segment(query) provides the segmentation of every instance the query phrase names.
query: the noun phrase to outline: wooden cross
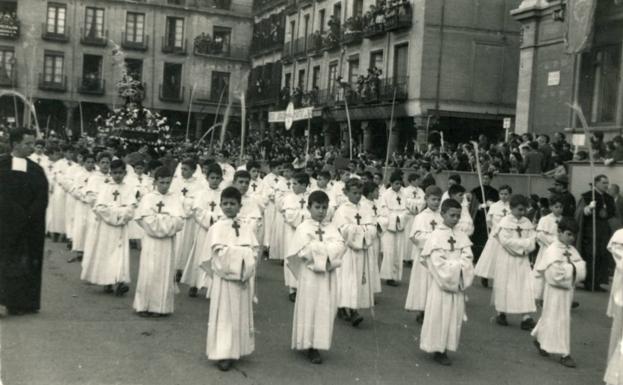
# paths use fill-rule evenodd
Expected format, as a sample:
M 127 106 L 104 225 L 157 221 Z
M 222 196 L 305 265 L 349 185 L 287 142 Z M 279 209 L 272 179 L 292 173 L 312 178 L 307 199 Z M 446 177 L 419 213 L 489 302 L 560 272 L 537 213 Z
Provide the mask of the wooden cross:
M 523 236 L 522 235 L 522 230 L 520 226 L 517 226 L 516 230 L 518 234 L 519 237 Z
M 323 237 L 322 236 L 325 232 L 319 227 L 317 231 L 314 233 L 317 234 L 319 236 L 319 240 L 322 241 L 323 241 Z
M 236 237 L 239 237 L 239 231 L 240 227 L 237 221 L 233 221 L 232 228 L 234 229 L 236 233 Z
M 505 217 L 507 214 L 507 210 L 505 209 L 504 208 L 502 212 Z
M 373 209 L 375 216 L 379 215 L 377 213 L 377 209 L 376 205 L 373 205 L 372 209 Z
M 568 263 L 571 263 L 570 256 L 573 255 L 569 252 L 568 248 L 566 248 L 564 253 L 563 252 L 563 256 L 567 257 L 566 258 Z
M 401 200 L 400 196 L 397 196 L 396 199 L 399 205 L 401 204 Z
M 256 183 L 252 183 L 251 185 L 253 189 L 254 193 L 256 191 L 256 187 L 257 187 Z
M 181 191 L 184 197 L 185 197 L 189 190 L 185 189 L 187 188 L 185 186 Z
M 287 184 L 287 188 L 290 189 L 291 187 L 291 182 L 289 181 L 285 184 Z
M 437 222 L 433 219 L 430 223 L 431 226 L 433 231 L 434 231 L 437 224 Z
M 301 209 L 304 208 L 305 201 L 302 197 L 301 200 L 299 202 L 301 206 Z
M 413 198 L 417 198 L 417 192 L 415 189 L 413 192 Z
M 451 248 L 450 251 L 454 251 L 454 246 L 456 242 L 456 241 L 452 236 L 448 239 L 448 243 L 449 243 Z
M 114 198 L 114 201 L 116 201 L 118 196 L 121 194 L 116 190 L 112 193 L 112 194 Z
M 136 199 L 140 199 L 141 196 L 140 191 L 137 190 L 135 196 Z
M 214 212 L 214 208 L 216 207 L 216 204 L 213 200 L 212 203 L 211 201 L 209 205 L 211 208 L 211 212 Z
M 362 217 L 361 217 L 359 213 L 357 212 L 355 216 L 356 222 L 357 220 L 357 225 L 360 225 L 360 221 Z
M 158 209 L 158 213 L 161 213 L 162 207 L 164 207 L 164 203 L 161 201 L 156 205 Z

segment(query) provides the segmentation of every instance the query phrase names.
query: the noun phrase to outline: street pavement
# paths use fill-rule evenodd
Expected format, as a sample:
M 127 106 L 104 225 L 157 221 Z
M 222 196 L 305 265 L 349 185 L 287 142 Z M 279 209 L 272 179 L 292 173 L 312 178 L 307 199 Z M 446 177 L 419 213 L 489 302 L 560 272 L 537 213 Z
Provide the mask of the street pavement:
M 345 385 L 349 384 L 474 385 L 600 384 L 606 362 L 610 320 L 606 317 L 607 295 L 576 291 L 576 298 L 582 305 L 572 312 L 572 355 L 579 366 L 575 370 L 564 367 L 554 358 L 542 358 L 534 348 L 528 332 L 520 330 L 518 317 L 509 317 L 510 327 L 495 325 L 490 299 L 491 290 L 481 287 L 478 281 L 468 292 L 467 321 L 464 325 L 458 352 L 449 354 L 454 364 L 449 367 L 440 366 L 418 348 L 420 327 L 412 314 L 403 309 L 408 284 L 405 280 L 398 288 L 385 286 L 378 297 L 374 321 L 367 311 L 362 312 L 366 320 L 356 329 L 337 318 L 331 351 L 322 353 L 325 362 L 321 365 L 310 364 L 304 355 L 291 350 L 290 345 L 293 304 L 287 300 L 287 289 L 283 285 L 283 268 L 275 261 L 261 261 L 257 281 L 259 301 L 255 308 L 256 350 L 251 356 L 244 358 L 229 372 L 221 372 L 205 357 L 205 351 L 209 302 L 204 298 L 189 298 L 185 286 L 176 297 L 175 312 L 171 317 L 156 319 L 139 318 L 132 310 L 133 289 L 122 299 L 103 292 L 101 287 L 88 285 L 80 281 L 80 265 L 65 263 L 69 255 L 64 245 L 47 240 L 44 264 L 42 306 L 40 314 L 6 318 L 1 321 L 1 372 L 4 385 L 47 385 L 66 384 L 95 385 L 122 384 L 126 385 L 307 384 Z M 132 251 L 132 279 L 136 282 L 139 253 Z M 405 268 L 404 277 L 408 280 L 410 270 Z

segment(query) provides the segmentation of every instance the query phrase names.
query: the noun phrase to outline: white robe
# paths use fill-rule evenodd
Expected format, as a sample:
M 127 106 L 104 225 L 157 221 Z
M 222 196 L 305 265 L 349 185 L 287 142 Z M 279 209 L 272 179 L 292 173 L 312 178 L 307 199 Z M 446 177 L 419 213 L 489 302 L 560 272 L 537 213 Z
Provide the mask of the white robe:
M 289 250 L 290 245 L 297 227 L 306 218 L 311 218 L 307 207 L 308 193 L 306 192 L 300 194 L 296 194 L 292 192 L 284 197 L 282 207 L 282 213 L 284 220 L 284 228 L 282 238 L 283 250 Z M 297 283 L 295 277 L 287 266 L 287 260 L 284 266 L 284 277 L 285 285 L 291 288 L 297 288 Z
M 82 168 L 80 175 L 75 178 L 74 185 L 72 192 L 76 201 L 74 212 L 74 217 L 72 235 L 72 251 L 83 252 L 85 248 L 85 243 L 87 228 L 87 220 L 90 214 L 91 208 L 89 204 L 86 200 L 85 190 L 89 179 L 96 171 L 89 172 Z
M 288 253 L 288 264 L 298 281 L 298 289 L 294 309 L 291 348 L 299 350 L 312 348 L 328 350 L 331 345 L 335 317 L 338 305 L 338 289 L 336 269 L 341 265 L 341 257 L 344 252 L 344 245 L 341 235 L 333 224 L 319 223 L 309 218 L 300 224 L 296 231 Z
M 48 231 L 52 233 L 64 234 L 66 230 L 66 192 L 62 186 L 64 175 L 68 166 L 64 158 L 53 163 L 53 167 L 51 172 L 54 178 L 54 185 L 50 204 L 51 206 L 49 227 Z
M 502 219 L 492 235 L 497 238 L 502 247 L 496 259 L 494 279 L 493 300 L 496 311 L 503 313 L 518 314 L 524 314 L 536 311 L 534 296 L 534 281 L 529 259 L 529 255 L 535 248 L 535 232 L 532 223 L 525 216 L 519 220 L 511 214 Z M 518 226 L 521 230 L 521 235 L 517 230 Z
M 567 246 L 556 240 L 547 248 L 534 268 L 543 278 L 544 282 L 543 305 L 541 316 L 531 334 L 540 344 L 540 348 L 551 354 L 559 354 L 566 356 L 570 354 L 570 338 L 571 308 L 575 284 L 584 279 L 586 272 L 586 266 L 576 249 L 572 246 Z
M 610 359 L 620 343 L 623 335 L 623 228 L 615 232 L 611 238 L 607 247 L 609 252 L 611 253 L 615 262 L 615 270 L 611 288 L 606 315 L 612 318 L 612 325 L 608 353 Z
M 381 245 L 383 256 L 380 273 L 380 279 L 400 281 L 402 278 L 404 250 L 405 252 L 406 239 L 408 235 L 405 230 L 407 211 L 406 206 L 406 197 L 402 189 L 397 192 L 390 188 L 385 191 L 380 200 L 387 211 L 387 229 L 382 236 L 381 241 Z
M 201 175 L 196 174 L 185 180 L 183 177 L 178 178 L 171 184 L 170 191 L 176 195 L 180 201 L 184 210 L 184 227 L 176 236 L 176 240 L 175 245 L 176 249 L 175 256 L 175 266 L 177 270 L 183 271 L 190 255 L 191 249 L 195 240 L 197 232 L 197 225 L 192 215 L 193 202 L 205 188 L 207 183 Z
M 349 201 L 342 204 L 335 213 L 333 223 L 342 235 L 346 247 L 342 259 L 341 266 L 338 270 L 338 308 L 365 309 L 373 306 L 373 291 L 371 250 L 377 230 L 372 211 L 362 202 L 355 204 Z
M 275 202 L 276 193 L 275 190 L 278 183 L 281 177 L 271 172 L 264 177 L 262 181 L 262 186 L 261 190 L 265 204 L 264 219 L 264 231 L 263 246 L 271 248 L 271 243 L 274 238 L 275 222 L 276 215 L 278 215 L 278 211 Z M 270 258 L 273 259 L 272 251 L 271 249 Z
M 422 327 L 420 341 L 420 349 L 427 352 L 457 351 L 461 332 L 462 324 L 465 319 L 465 290 L 472 284 L 474 276 L 470 239 L 461 231 L 449 228 L 443 224 L 429 235 L 420 257 L 422 262 L 426 266 L 432 277 L 432 282 L 427 295 L 424 321 Z
M 208 234 L 207 247 L 209 258 L 202 266 L 212 278 L 206 352 L 210 360 L 238 359 L 242 356 L 251 354 L 254 349 L 254 332 L 252 300 L 253 296 L 250 283 L 255 272 L 257 250 L 259 246 L 252 230 L 247 225 L 238 222 L 240 229 L 237 237 L 231 218 L 223 218 L 211 227 Z
M 94 251 L 83 267 L 81 279 L 97 285 L 110 285 L 118 283 L 130 283 L 130 256 L 128 232 L 128 222 L 133 218 L 136 205 L 136 185 L 123 182 L 119 185 L 113 181 L 108 184 L 104 184 L 98 194 L 93 210 L 99 223 L 97 231 Z
M 557 224 L 560 218 L 555 217 L 553 213 L 551 213 L 539 219 L 536 231 L 536 241 L 540 248 L 534 263 L 535 269 L 533 270 L 534 274 L 534 281 L 535 299 L 542 299 L 545 285 L 543 278 L 543 272 L 539 272 L 536 268 L 549 245 L 550 245 L 557 240 L 557 231 L 558 227 Z
M 144 196 L 151 192 L 155 190 L 154 182 L 153 178 L 144 174 L 140 176 L 136 175 L 133 179 L 137 185 L 138 193 L 138 199 L 139 203 Z M 134 219 L 129 225 L 129 236 L 131 240 L 138 240 L 142 239 L 144 235 L 144 231 L 138 224 Z
M 426 205 L 424 191 L 418 187 L 409 185 L 403 189 L 406 199 L 406 207 L 408 211 L 405 228 L 407 232 L 410 232 L 414 220 L 416 215 L 425 209 Z M 413 243 L 406 237 L 405 244 L 404 261 L 413 261 Z
M 142 197 L 135 214 L 135 219 L 140 227 L 144 230 L 145 235 L 142 240 L 139 269 L 133 307 L 138 312 L 146 311 L 163 314 L 173 313 L 174 307 L 175 284 L 174 279 L 175 268 L 174 264 L 175 236 L 183 227 L 183 210 L 178 198 L 171 192 L 164 195 L 157 191 L 153 191 Z
M 69 239 L 73 239 L 73 224 L 75 211 L 75 207 L 77 203 L 75 196 L 73 194 L 76 182 L 75 178 L 80 176 L 83 169 L 80 164 L 73 162 L 67 162 L 68 165 L 65 171 L 62 175 L 61 184 L 65 192 L 65 234 Z
M 475 267 L 475 274 L 480 277 L 489 279 L 493 279 L 495 271 L 495 262 L 498 255 L 501 251 L 502 246 L 498 242 L 497 238 L 493 236 L 501 219 L 510 214 L 510 207 L 508 202 L 497 201 L 491 205 L 487 213 L 487 219 L 486 217 L 487 226 L 491 229 L 489 237 Z
M 214 189 L 210 188 L 204 189 L 194 201 L 193 216 L 197 224 L 197 231 L 194 243 L 192 247 L 180 282 L 186 284 L 191 287 L 202 288 L 208 288 L 206 297 L 209 298 L 210 279 L 200 267 L 201 263 L 207 260 L 207 247 L 206 242 L 209 229 L 215 223 L 223 216 L 220 206 L 220 198 L 222 191 L 220 187 Z
M 89 207 L 89 208 L 86 220 L 86 228 L 84 244 L 84 255 L 81 265 L 83 270 L 88 264 L 91 257 L 95 252 L 97 240 L 97 236 L 101 222 L 97 217 L 93 209 L 99 193 L 106 185 L 112 182 L 111 178 L 107 175 L 100 172 L 99 170 L 90 175 L 86 184 L 83 190 L 83 200 Z
M 424 311 L 426 307 L 426 303 L 428 295 L 428 290 L 431 284 L 431 276 L 426 267 L 422 262 L 420 255 L 424 247 L 432 232 L 443 223 L 443 219 L 438 211 L 433 211 L 427 208 L 415 217 L 409 236 L 409 238 L 414 245 L 413 250 L 413 265 L 411 272 L 408 291 L 405 306 L 405 310 L 416 311 Z
M 285 252 L 283 235 L 285 231 L 286 224 L 283 212 L 283 204 L 285 196 L 292 193 L 291 186 L 291 181 L 286 180 L 285 178 L 281 178 L 275 186 L 273 190 L 272 199 L 274 203 L 276 211 L 273 224 L 273 228 L 270 234 L 270 259 L 284 260 L 286 251 Z
M 381 258 L 381 238 L 383 234 L 387 229 L 388 222 L 387 217 L 387 211 L 381 200 L 378 199 L 373 201 L 366 199 L 368 198 L 362 197 L 363 204 L 367 205 L 369 210 L 373 213 L 373 217 L 376 224 L 376 234 L 373 238 L 373 246 L 369 249 L 370 255 L 370 280 L 372 281 L 373 293 L 379 293 L 382 291 L 379 267 L 379 262 Z

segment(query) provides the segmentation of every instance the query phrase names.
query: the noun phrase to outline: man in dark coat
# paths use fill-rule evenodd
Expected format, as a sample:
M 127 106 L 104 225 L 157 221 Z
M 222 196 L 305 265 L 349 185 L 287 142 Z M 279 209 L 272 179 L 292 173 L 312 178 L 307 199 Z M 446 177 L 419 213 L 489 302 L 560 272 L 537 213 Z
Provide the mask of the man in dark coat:
M 568 191 L 568 187 L 569 181 L 568 177 L 563 175 L 556 178 L 553 187 L 548 190 L 557 196 L 561 197 L 563 205 L 563 209 L 562 216 L 567 217 L 574 217 L 576 209 L 576 201 L 574 196 Z
M 609 223 L 611 219 L 615 216 L 615 203 L 613 198 L 607 193 L 609 181 L 606 175 L 599 175 L 594 178 L 595 194 L 595 200 L 593 200 L 591 191 L 584 193 L 579 201 L 578 207 L 576 211 L 576 219 L 579 224 L 580 230 L 577 239 L 577 248 L 586 262 L 587 270 L 585 285 L 586 290 L 607 291 L 599 285 L 608 283 L 608 267 L 610 255 L 607 249 L 607 246 L 612 233 Z M 593 240 L 593 213 L 595 213 L 595 237 Z M 595 242 L 596 253 L 593 257 L 593 242 Z M 593 272 L 595 277 L 593 282 Z
M 11 154 L 0 155 L 0 305 L 4 306 L 10 315 L 18 315 L 37 312 L 40 308 L 41 279 L 44 245 L 46 208 L 48 203 L 48 182 L 43 170 L 39 165 L 26 157 L 32 153 L 35 137 L 33 132 L 21 129 L 17 129 L 10 133 Z
M 471 237 L 472 243 L 472 249 L 474 257 L 474 263 L 476 263 L 488 239 L 488 233 L 486 221 L 486 212 L 491 203 L 497 202 L 499 199 L 499 195 L 497 190 L 490 186 L 490 182 L 493 177 L 492 173 L 486 173 L 482 175 L 483 190 L 484 188 L 485 201 L 483 202 L 483 195 L 480 186 L 474 188 L 471 192 L 472 199 L 471 200 L 470 212 L 472 216 L 474 225 L 474 231 Z

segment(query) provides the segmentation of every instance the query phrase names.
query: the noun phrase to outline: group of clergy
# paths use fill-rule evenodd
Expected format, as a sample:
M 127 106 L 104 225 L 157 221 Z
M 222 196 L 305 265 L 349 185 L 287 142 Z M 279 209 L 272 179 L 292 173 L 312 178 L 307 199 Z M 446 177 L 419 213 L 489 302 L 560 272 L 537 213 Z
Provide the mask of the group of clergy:
M 416 321 L 422 324 L 420 347 L 442 365 L 451 365 L 447 352 L 457 350 L 465 316 L 465 292 L 476 275 L 493 280 L 493 296 L 498 325 L 508 326 L 506 314 L 522 314 L 521 328 L 531 331 L 540 354 L 559 354 L 562 365 L 575 367 L 569 351 L 571 305 L 574 285 L 585 277 L 586 266 L 573 245 L 577 224 L 561 220 L 562 205 L 553 198 L 553 212 L 535 227 L 524 215 L 530 203 L 506 186 L 500 189 L 500 203 L 483 202 L 481 208 L 487 220 L 488 240 L 475 270 L 470 237 L 475 231 L 464 187 L 454 181 L 445 193 L 434 184 L 422 190 L 420 174 L 393 173 L 386 188 L 382 183 L 382 174 L 356 174 L 340 169 L 336 179 L 327 171 L 319 172 L 316 179 L 284 162 L 271 162 L 267 175 L 260 177 L 261 165 L 252 161 L 235 170 L 224 158 L 200 165 L 191 159 L 180 162 L 174 171 L 158 164 L 146 173 L 146 163 L 127 164 L 104 151 L 96 155 L 86 150 L 76 153 L 70 144 L 52 151 L 47 157 L 43 152 L 45 143 L 37 142 L 30 159 L 40 165 L 50 181 L 46 228 L 55 240 L 67 240 L 73 256 L 69 261 L 81 261 L 81 278 L 121 297 L 129 290 L 130 240 L 142 249 L 133 308 L 142 317 L 162 317 L 174 312 L 174 296 L 180 282 L 188 286 L 188 296 L 195 297 L 205 290 L 205 297 L 211 298 L 207 348 L 208 358 L 218 361 L 219 369 L 228 370 L 235 360 L 254 351 L 253 303 L 258 301 L 255 286 L 255 268 L 262 257 L 282 261 L 285 287 L 295 305 L 291 348 L 306 351 L 311 362 L 322 363 L 318 350 L 330 349 L 335 316 L 356 327 L 365 320 L 360 311 L 367 308 L 374 315 L 375 294 L 381 292 L 381 280 L 394 287 L 403 282 L 403 265 L 412 264 L 405 309 L 416 312 Z M 538 324 L 532 319 L 537 303 L 544 308 Z M 533 269 L 529 257 L 537 246 L 541 249 Z

